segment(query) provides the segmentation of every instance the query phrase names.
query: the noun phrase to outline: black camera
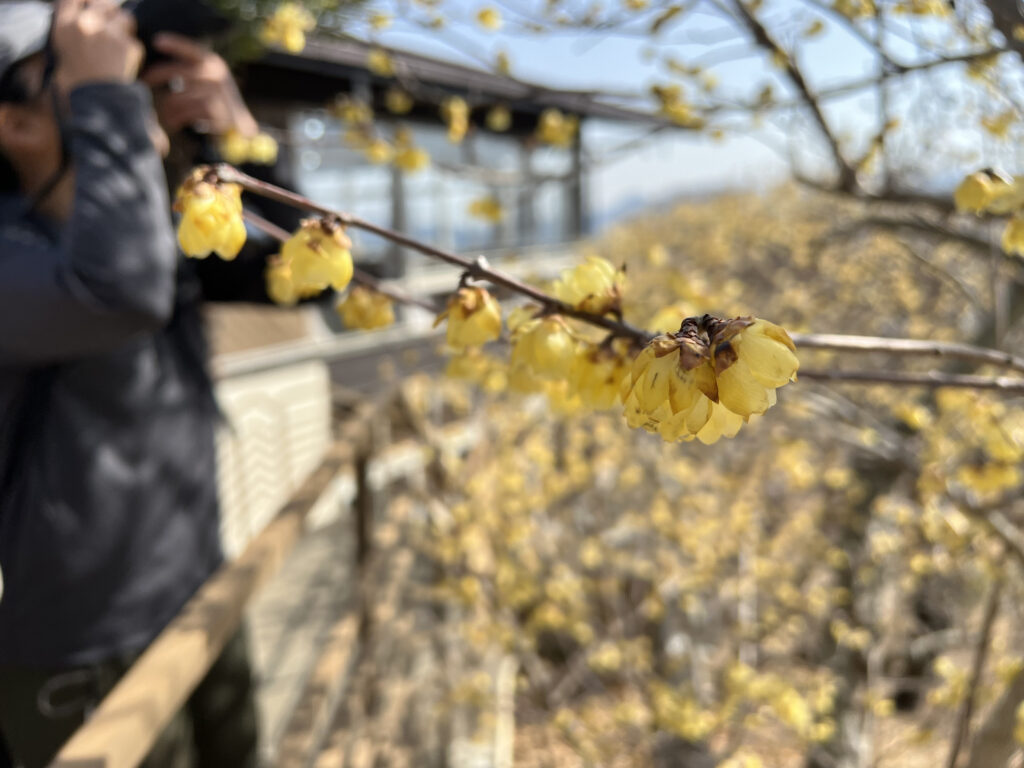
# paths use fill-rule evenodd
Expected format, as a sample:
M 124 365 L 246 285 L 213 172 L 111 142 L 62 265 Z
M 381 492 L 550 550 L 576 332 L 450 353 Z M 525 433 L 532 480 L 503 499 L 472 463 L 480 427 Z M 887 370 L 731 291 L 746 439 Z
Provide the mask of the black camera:
M 146 48 L 146 62 L 151 63 L 165 57 L 151 47 L 154 37 L 161 32 L 170 32 L 184 36 L 199 39 L 223 33 L 230 25 L 230 21 L 208 3 L 203 0 L 129 0 L 123 4 L 123 8 L 135 16 L 137 24 L 137 35 Z

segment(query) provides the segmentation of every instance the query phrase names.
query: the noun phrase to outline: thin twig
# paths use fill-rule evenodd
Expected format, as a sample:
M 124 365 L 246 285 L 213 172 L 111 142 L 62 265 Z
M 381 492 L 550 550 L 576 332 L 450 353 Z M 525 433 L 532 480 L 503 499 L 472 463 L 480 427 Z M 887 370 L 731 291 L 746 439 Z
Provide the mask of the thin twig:
M 932 371 L 920 373 L 910 372 L 882 371 L 815 370 L 801 369 L 798 375 L 800 379 L 807 380 L 869 384 L 885 384 L 903 386 L 922 386 L 934 388 L 964 388 L 986 390 L 994 390 L 1009 394 L 1024 394 L 1024 379 L 1009 377 L 990 377 L 960 374 L 951 374 Z
M 440 307 L 426 300 L 407 293 L 380 280 L 376 277 L 354 266 L 353 271 L 353 281 L 369 288 L 400 303 L 417 306 L 435 314 L 441 311 Z M 268 235 L 283 243 L 291 237 L 291 233 L 247 209 L 242 212 L 245 220 Z
M 608 330 L 615 336 L 628 339 L 638 346 L 644 346 L 653 338 L 654 334 L 621 321 L 579 310 L 502 271 L 492 268 L 482 257 L 475 260 L 432 246 L 350 214 L 339 212 L 318 204 L 301 195 L 252 178 L 228 165 L 218 165 L 215 170 L 221 181 L 240 184 L 247 191 L 327 217 L 336 218 L 341 224 L 371 232 L 393 242 L 462 268 L 468 276 L 504 287 L 535 300 L 549 313 L 560 313 Z M 877 351 L 905 355 L 921 354 L 955 357 L 1006 366 L 1024 372 L 1024 360 L 1004 352 L 964 344 L 838 335 L 794 334 L 794 341 L 805 348 Z M 1024 379 L 941 373 L 936 371 L 921 373 L 877 371 L 811 370 L 800 370 L 800 377 L 809 380 L 891 384 L 905 386 L 951 387 L 995 390 L 1024 395 Z M 359 272 L 360 280 L 397 300 L 424 306 L 420 299 L 404 295 L 378 282 L 372 277 Z M 289 237 L 287 232 L 250 212 L 245 212 L 247 220 L 282 241 Z
M 956 768 L 961 748 L 966 739 L 987 654 L 993 625 L 998 611 L 1003 583 L 1002 578 L 997 578 L 988 591 L 981 628 L 974 650 L 971 670 L 966 695 L 958 711 L 949 754 L 946 763 L 946 768 Z
M 796 345 L 800 348 L 866 352 L 880 352 L 907 355 L 933 356 L 967 360 L 982 364 L 991 364 L 1006 367 L 1016 371 L 1024 372 L 1024 359 L 1007 352 L 962 343 L 851 335 L 791 333 L 791 337 Z
M 489 266 L 483 256 L 473 260 L 421 242 L 388 228 L 374 224 L 352 214 L 335 211 L 298 194 L 251 177 L 228 165 L 215 166 L 216 176 L 225 182 L 238 184 L 247 191 L 327 217 L 335 218 L 343 225 L 370 232 L 402 246 L 462 268 L 470 278 L 486 281 L 506 288 L 536 301 L 549 313 L 555 313 L 575 318 L 607 330 L 615 336 L 631 340 L 641 346 L 646 345 L 653 335 L 646 331 L 612 318 L 578 310 L 507 273 Z

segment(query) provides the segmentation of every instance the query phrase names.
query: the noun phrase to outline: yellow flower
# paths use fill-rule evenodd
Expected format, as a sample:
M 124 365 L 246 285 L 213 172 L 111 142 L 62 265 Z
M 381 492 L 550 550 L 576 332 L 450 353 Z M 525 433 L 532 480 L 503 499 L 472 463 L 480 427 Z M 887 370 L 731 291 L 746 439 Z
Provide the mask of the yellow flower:
M 344 96 L 337 99 L 330 108 L 331 113 L 348 125 L 367 125 L 373 121 L 373 110 L 367 103 L 359 99 Z
M 453 143 L 461 143 L 468 130 L 470 109 L 465 100 L 457 96 L 451 96 L 441 104 L 441 115 L 448 127 L 448 139 Z
M 219 154 L 225 162 L 233 165 L 237 165 L 247 162 L 249 155 L 249 148 L 250 142 L 248 137 L 243 136 L 237 129 L 231 129 L 220 138 L 218 145 Z
M 666 441 L 690 440 L 707 424 L 712 414 L 712 407 L 717 399 L 717 386 L 706 346 L 687 336 L 666 334 L 655 337 L 641 352 L 634 361 L 628 376 L 624 378 L 621 392 L 627 424 L 632 428 L 642 427 L 648 431 L 659 433 Z
M 468 207 L 467 211 L 469 215 L 479 218 L 492 223 L 497 223 L 501 221 L 503 217 L 503 209 L 499 201 L 493 195 L 473 200 Z
M 577 117 L 564 115 L 559 109 L 549 108 L 542 112 L 538 122 L 537 131 L 537 137 L 541 142 L 560 147 L 568 147 L 572 144 L 578 129 L 579 121 Z
M 696 438 L 705 445 L 713 444 L 723 437 L 732 438 L 738 433 L 744 421 L 743 417 L 734 413 L 719 403 L 712 403 L 709 420 L 696 434 Z
M 300 53 L 306 45 L 305 33 L 315 28 L 316 20 L 306 9 L 296 2 L 283 2 L 278 5 L 272 15 L 265 23 L 261 31 L 261 41 L 267 45 L 275 45 L 283 48 L 290 53 Z
M 373 73 L 382 77 L 389 77 L 394 75 L 394 65 L 392 59 L 384 49 L 375 47 L 367 54 L 366 63 L 368 69 Z
M 378 31 L 386 29 L 392 25 L 393 18 L 390 14 L 382 12 L 374 12 L 369 18 L 369 22 L 372 28 Z
M 608 261 L 597 256 L 589 256 L 584 263 L 563 272 L 560 279 L 555 283 L 554 292 L 559 299 L 579 310 L 601 315 L 621 309 L 621 285 L 625 276 L 623 270 L 618 270 Z
M 511 362 L 513 368 L 520 366 L 527 368 L 536 376 L 545 379 L 564 379 L 569 376 L 575 354 L 575 342 L 563 319 L 558 314 L 545 317 L 529 320 L 518 325 L 513 334 L 513 344 Z
M 374 138 L 365 144 L 364 149 L 364 154 L 368 161 L 374 164 L 384 164 L 390 162 L 394 156 L 394 150 L 390 143 L 381 138 Z
M 337 305 L 337 311 L 346 327 L 353 329 L 361 329 L 366 330 L 393 325 L 395 319 L 392 302 L 390 298 L 378 292 L 361 285 L 357 285 L 352 287 L 343 301 Z
M 277 141 L 271 136 L 265 133 L 259 133 L 250 140 L 248 149 L 249 161 L 255 163 L 265 165 L 272 165 L 276 163 L 278 157 L 279 149 Z
M 499 11 L 495 7 L 487 6 L 479 10 L 476 15 L 477 22 L 484 28 L 488 30 L 495 31 L 499 29 L 502 25 L 502 19 Z
M 218 146 L 219 152 L 223 159 L 230 164 L 237 165 L 248 162 L 270 165 L 276 162 L 278 153 L 278 146 L 276 140 L 268 134 L 260 133 L 252 137 L 246 137 L 236 130 L 232 129 L 221 137 Z
M 1020 184 L 1017 179 L 1008 178 L 990 169 L 985 169 L 969 175 L 960 183 L 954 193 L 954 201 L 958 210 L 980 214 L 986 212 L 997 214 L 1007 214 L 1024 205 L 1024 184 Z
M 189 257 L 204 258 L 215 251 L 222 259 L 230 260 L 235 258 L 246 241 L 246 232 L 242 215 L 241 188 L 236 184 L 221 183 L 204 166 L 194 170 L 178 190 L 174 208 L 181 216 L 178 228 L 178 242 L 183 252 Z
M 498 105 L 490 109 L 485 119 L 487 127 L 492 131 L 497 132 L 503 132 L 508 130 L 511 124 L 511 114 L 508 108 L 502 105 Z
M 501 332 L 501 312 L 500 305 L 485 289 L 477 287 L 465 287 L 459 289 L 450 299 L 446 309 L 440 313 L 434 323 L 435 328 L 443 320 L 447 319 L 446 341 L 449 346 L 455 349 L 478 346 L 498 338 Z
M 414 104 L 412 97 L 402 89 L 397 87 L 391 87 L 387 92 L 385 98 L 385 103 L 387 110 L 394 114 L 406 114 L 413 108 Z
M 727 322 L 715 335 L 711 342 L 713 363 L 718 385 L 719 402 L 732 412 L 744 417 L 765 411 L 775 403 L 775 389 L 794 379 L 799 365 L 792 340 L 783 328 L 759 318 L 738 318 Z
M 408 146 L 400 148 L 395 154 L 394 161 L 395 165 L 405 172 L 413 173 L 421 170 L 427 167 L 430 163 L 430 156 L 426 151 L 420 148 Z
M 588 408 L 596 410 L 604 410 L 613 407 L 618 401 L 623 379 L 629 374 L 629 367 L 622 355 L 615 350 L 605 346 L 581 344 L 574 359 L 569 379 L 571 388 Z
M 290 267 L 293 281 L 300 296 L 307 291 L 321 291 L 329 287 L 337 291 L 345 290 L 353 275 L 353 265 L 350 250 L 351 243 L 339 222 L 325 217 L 303 220 L 299 230 L 283 245 L 281 254 L 284 261 Z
M 290 266 L 277 256 L 269 260 L 265 274 L 267 294 L 274 303 L 284 306 L 290 306 L 296 304 L 299 297 L 293 282 Z
M 1001 244 L 1004 251 L 1011 254 L 1016 254 L 1024 256 L 1024 212 L 1020 212 L 1011 218 L 1003 232 L 1001 240 Z

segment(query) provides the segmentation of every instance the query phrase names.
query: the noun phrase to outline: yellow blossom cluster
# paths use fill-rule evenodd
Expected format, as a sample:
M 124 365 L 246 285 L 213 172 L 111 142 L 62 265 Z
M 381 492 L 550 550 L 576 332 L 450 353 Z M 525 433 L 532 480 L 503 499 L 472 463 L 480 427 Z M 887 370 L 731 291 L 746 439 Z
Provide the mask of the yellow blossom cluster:
M 548 108 L 543 111 L 539 118 L 536 130 L 537 139 L 543 143 L 564 148 L 571 146 L 578 132 L 579 126 L 579 119 L 575 116 L 566 115 L 556 108 Z
M 713 443 L 723 436 L 735 436 L 744 421 L 754 415 L 763 413 L 776 402 L 775 389 L 795 379 L 799 364 L 792 341 L 782 328 L 762 319 L 742 318 L 726 321 L 707 316 L 684 321 L 679 332 L 656 337 L 635 359 L 628 379 L 624 379 L 622 396 L 627 421 L 631 427 L 642 427 L 670 441 L 696 438 L 706 443 Z
M 278 46 L 291 53 L 299 53 L 304 50 L 306 43 L 306 33 L 315 28 L 316 21 L 312 14 L 297 2 L 282 2 L 276 8 L 270 17 L 266 21 L 260 32 L 261 41 L 266 45 Z
M 276 140 L 269 134 L 261 132 L 253 136 L 246 136 L 237 130 L 233 129 L 222 136 L 219 141 L 218 146 L 221 157 L 228 163 L 235 165 L 246 163 L 253 163 L 263 165 L 272 165 L 277 162 L 278 152 L 278 145 Z

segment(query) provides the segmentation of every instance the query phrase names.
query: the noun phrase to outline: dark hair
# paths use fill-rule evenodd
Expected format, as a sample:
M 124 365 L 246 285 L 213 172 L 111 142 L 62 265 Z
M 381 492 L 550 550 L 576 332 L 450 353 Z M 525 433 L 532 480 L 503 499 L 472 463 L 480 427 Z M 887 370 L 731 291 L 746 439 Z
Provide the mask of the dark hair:
M 10 194 L 18 192 L 20 188 L 20 180 L 15 169 L 8 159 L 0 152 L 0 194 Z

